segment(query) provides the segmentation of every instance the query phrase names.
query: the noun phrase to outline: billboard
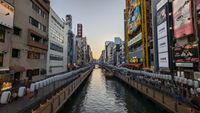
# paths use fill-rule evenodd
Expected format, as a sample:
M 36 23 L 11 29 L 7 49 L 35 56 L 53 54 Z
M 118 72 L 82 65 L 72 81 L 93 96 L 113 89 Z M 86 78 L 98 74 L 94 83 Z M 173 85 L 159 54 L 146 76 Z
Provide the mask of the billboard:
M 199 62 L 198 51 L 197 53 L 198 49 L 198 45 L 195 45 L 187 44 L 183 46 L 179 46 L 175 47 L 175 51 L 174 51 L 176 63 L 197 63 Z
M 174 36 L 175 38 L 179 38 L 189 35 L 193 33 L 193 29 L 192 18 L 191 0 L 173 0 L 173 13 L 174 29 Z
M 12 28 L 13 28 L 14 14 L 14 7 L 7 3 L 7 2 L 0 0 L 0 24 L 7 27 Z
M 138 29 L 141 24 L 141 13 L 140 4 L 140 0 L 131 0 L 130 2 L 131 6 L 129 12 L 129 17 L 128 24 L 129 24 L 128 27 L 129 25 L 128 33 L 131 34 Z
M 162 0 L 164 1 L 160 1 L 157 5 L 157 32 L 158 48 L 158 55 L 159 63 L 159 67 L 164 68 L 169 68 L 169 60 L 168 43 L 168 38 L 167 31 L 168 33 L 167 24 L 167 20 L 166 13 L 167 15 L 166 7 L 166 3 L 169 1 L 165 0 Z

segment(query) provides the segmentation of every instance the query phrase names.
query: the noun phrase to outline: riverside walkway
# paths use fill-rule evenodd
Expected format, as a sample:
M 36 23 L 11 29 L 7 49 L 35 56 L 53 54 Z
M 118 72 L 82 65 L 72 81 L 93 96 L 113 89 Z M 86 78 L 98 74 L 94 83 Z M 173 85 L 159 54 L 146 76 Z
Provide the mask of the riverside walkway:
M 170 94 L 163 91 L 164 87 L 159 84 L 155 85 L 151 85 L 150 79 L 154 77 L 144 75 L 148 73 L 146 73 L 142 71 L 130 70 L 129 69 L 116 67 L 109 65 L 103 64 L 105 65 L 102 65 L 103 68 L 110 71 L 110 70 L 114 70 L 113 72 L 114 76 L 115 76 L 139 92 L 144 95 L 151 100 L 161 106 L 169 112 L 174 113 L 199 113 L 199 111 L 197 110 L 192 106 L 188 103 L 181 102 L 181 104 L 178 104 L 178 103 L 175 96 L 169 95 Z M 159 87 L 162 88 L 162 89 L 157 88 Z
M 46 86 L 38 90 L 38 91 L 37 95 L 30 96 L 28 95 L 25 96 L 5 105 L 0 105 L 0 113 L 31 113 L 33 109 L 35 109 L 37 108 L 44 102 L 49 98 L 50 98 L 63 87 L 66 86 L 72 82 L 81 75 L 83 75 L 92 67 L 90 66 L 83 68 L 67 73 L 65 73 L 67 77 L 67 79 L 65 79 L 53 82 L 53 83 Z M 60 75 L 55 75 L 58 76 Z

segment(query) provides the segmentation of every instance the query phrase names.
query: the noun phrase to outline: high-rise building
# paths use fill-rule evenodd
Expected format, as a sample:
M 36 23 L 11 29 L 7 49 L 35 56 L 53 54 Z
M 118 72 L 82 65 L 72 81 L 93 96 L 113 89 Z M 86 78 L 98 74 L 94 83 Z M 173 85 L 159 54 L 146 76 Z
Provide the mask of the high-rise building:
M 67 54 L 68 40 L 67 41 L 68 35 L 67 36 L 68 29 L 65 21 L 60 18 L 53 9 L 50 9 L 49 20 L 49 43 L 47 59 L 47 75 L 50 75 L 62 72 L 67 71 L 67 58 L 68 58 Z
M 72 16 L 70 15 L 66 15 L 66 23 L 68 27 L 68 34 L 67 32 L 68 38 L 68 45 L 67 43 L 68 47 L 68 60 L 67 63 L 68 61 L 68 66 L 72 66 L 73 64 L 74 51 L 75 47 L 74 49 L 74 44 L 75 36 L 72 30 Z

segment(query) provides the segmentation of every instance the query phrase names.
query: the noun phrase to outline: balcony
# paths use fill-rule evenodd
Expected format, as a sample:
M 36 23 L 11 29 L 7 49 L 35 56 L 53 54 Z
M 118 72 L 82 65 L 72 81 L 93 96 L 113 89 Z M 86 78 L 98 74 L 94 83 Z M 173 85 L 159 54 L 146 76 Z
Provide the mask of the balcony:
M 28 44 L 27 42 L 28 46 L 32 46 L 38 48 L 45 50 L 48 50 L 48 45 L 43 44 L 39 42 L 34 41 L 30 39 L 28 39 Z
M 45 50 L 48 50 L 48 38 L 47 38 L 43 36 L 42 36 L 36 32 L 32 30 L 29 29 L 27 45 L 30 46 L 38 48 Z

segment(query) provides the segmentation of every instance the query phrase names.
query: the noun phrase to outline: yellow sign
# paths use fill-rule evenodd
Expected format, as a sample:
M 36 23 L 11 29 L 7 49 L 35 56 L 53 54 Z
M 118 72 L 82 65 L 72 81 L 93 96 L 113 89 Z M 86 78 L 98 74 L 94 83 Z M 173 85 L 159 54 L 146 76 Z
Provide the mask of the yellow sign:
M 12 83 L 8 82 L 4 82 L 2 86 L 1 92 L 2 91 L 7 90 L 12 88 Z

